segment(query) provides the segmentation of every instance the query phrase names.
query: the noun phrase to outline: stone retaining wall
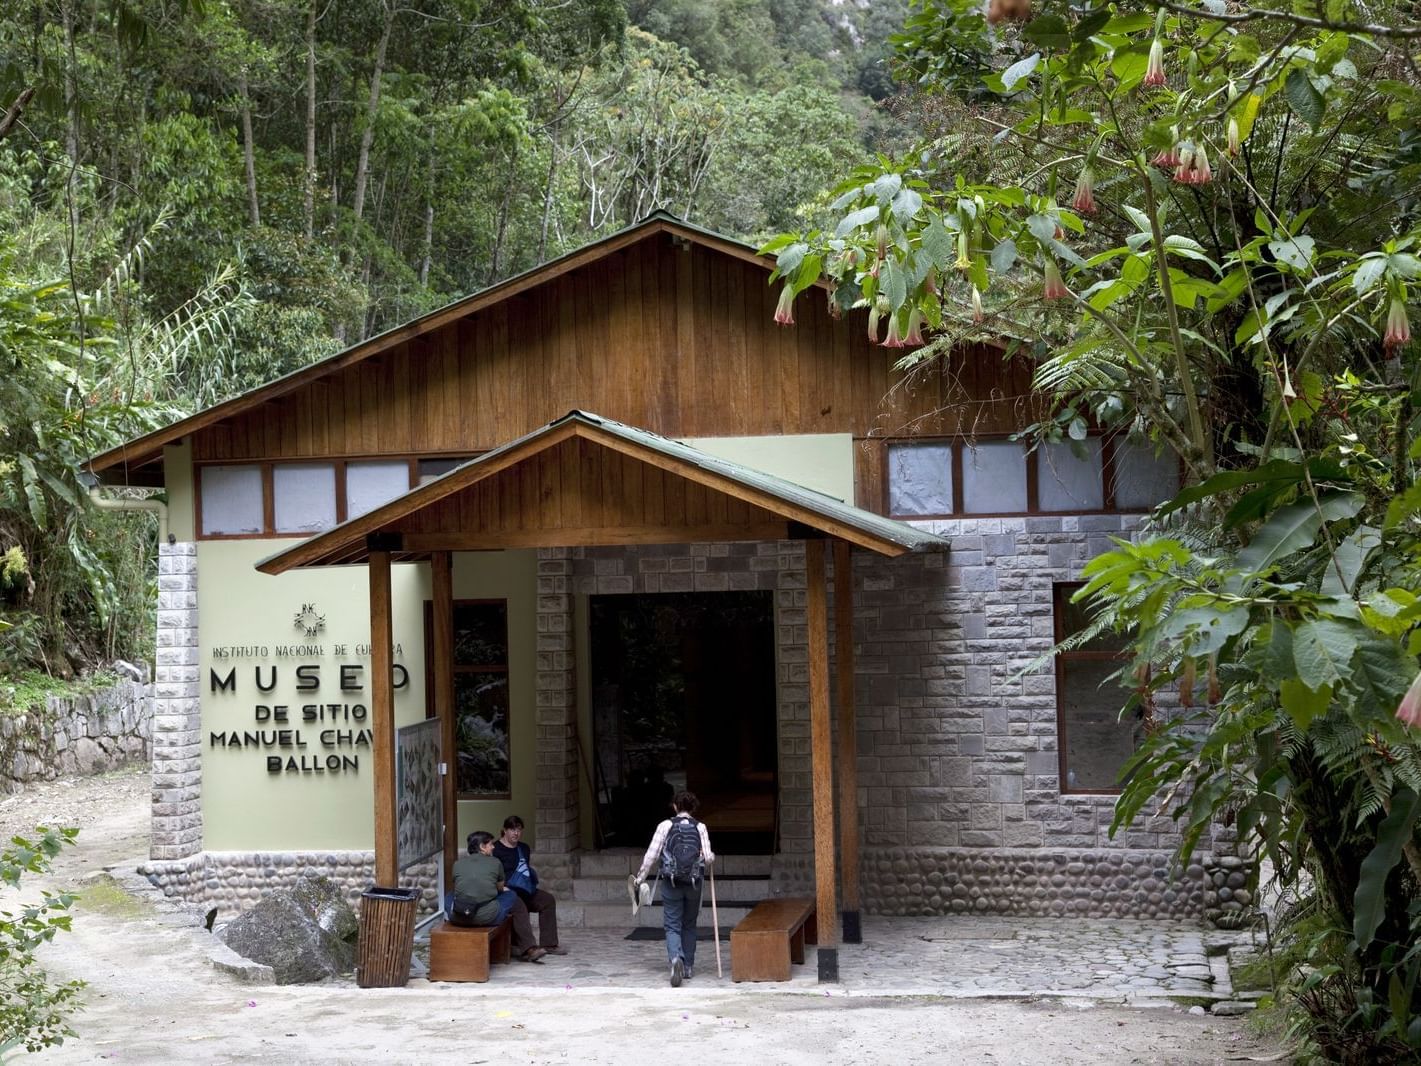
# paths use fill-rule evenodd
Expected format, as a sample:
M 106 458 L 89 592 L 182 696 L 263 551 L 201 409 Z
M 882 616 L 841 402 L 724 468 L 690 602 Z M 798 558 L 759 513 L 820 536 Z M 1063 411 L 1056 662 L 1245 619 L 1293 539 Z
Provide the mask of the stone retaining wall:
M 151 754 L 151 704 L 147 697 L 147 685 L 124 679 L 110 688 L 86 695 L 47 698 L 44 707 L 31 709 L 23 714 L 0 716 L 0 792 L 14 793 L 35 782 L 53 780 L 60 777 L 94 774 L 148 761 Z

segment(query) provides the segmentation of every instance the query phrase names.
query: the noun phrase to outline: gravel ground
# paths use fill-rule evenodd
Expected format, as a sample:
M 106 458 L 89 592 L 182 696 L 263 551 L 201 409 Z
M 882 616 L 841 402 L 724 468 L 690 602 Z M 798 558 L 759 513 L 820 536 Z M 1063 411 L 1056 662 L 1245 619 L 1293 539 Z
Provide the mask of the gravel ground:
M 246 987 L 212 968 L 191 923 L 144 902 L 91 891 L 91 901 L 78 903 L 73 930 L 43 948 L 39 960 L 57 978 L 83 977 L 85 1010 L 72 1020 L 80 1037 L 33 1057 L 37 1062 L 222 1063 L 274 1058 L 286 1063 L 425 1063 L 435 1059 L 468 1063 L 593 1064 L 640 1063 L 674 1054 L 708 1063 L 809 1066 L 889 1061 L 896 1063 L 1191 1064 L 1281 1060 L 1276 1048 L 1254 1038 L 1239 1019 L 1191 1015 L 1175 1009 L 1131 1009 L 1056 1002 L 982 1001 L 773 991 L 755 987 L 622 990 L 562 987 L 538 989 L 435 985 L 414 981 L 406 989 L 360 990 L 348 982 L 312 986 Z M 7 838 L 43 822 L 81 826 L 80 845 L 65 852 L 49 877 L 25 881 L 21 894 L 28 897 L 43 887 L 73 886 L 104 867 L 146 854 L 149 786 L 147 772 L 128 772 L 55 783 L 0 800 L 0 830 Z M 13 909 L 17 893 L 0 892 L 0 909 Z

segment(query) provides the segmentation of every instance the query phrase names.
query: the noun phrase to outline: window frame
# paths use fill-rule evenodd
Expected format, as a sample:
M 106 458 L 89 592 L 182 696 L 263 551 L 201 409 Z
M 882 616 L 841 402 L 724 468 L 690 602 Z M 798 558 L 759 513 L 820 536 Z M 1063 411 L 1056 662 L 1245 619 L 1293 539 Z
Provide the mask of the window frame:
M 276 529 L 275 516 L 274 467 L 291 465 L 332 466 L 334 470 L 336 526 L 348 520 L 346 468 L 348 464 L 366 462 L 406 462 L 409 472 L 407 492 L 419 487 L 419 465 L 422 460 L 441 459 L 456 459 L 462 463 L 478 457 L 480 453 L 423 453 L 415 455 L 394 455 L 364 454 L 333 456 L 297 456 L 266 459 L 212 459 L 193 462 L 193 499 L 195 540 L 307 539 L 317 533 L 281 531 Z M 254 533 L 208 533 L 203 530 L 202 474 L 205 467 L 235 467 L 240 466 L 260 467 L 261 471 L 262 495 L 262 530 Z
M 1147 509 L 1119 507 L 1115 499 L 1115 450 L 1126 443 L 1122 433 L 1093 430 L 1087 436 L 1101 440 L 1102 507 L 1098 509 L 1044 510 L 1039 505 L 1040 471 L 1040 450 L 1033 447 L 1026 455 L 1026 511 L 969 512 L 965 510 L 964 491 L 964 450 L 979 442 L 1010 441 L 1016 433 L 983 433 L 969 439 L 961 436 L 937 435 L 880 437 L 885 445 L 880 449 L 881 513 L 895 520 L 910 521 L 975 519 L 1026 516 L 1061 516 L 1146 513 Z M 891 510 L 892 491 L 890 451 L 896 446 L 914 444 L 945 444 L 951 448 L 952 513 L 898 513 Z M 1177 463 L 1181 486 L 1183 482 L 1182 465 Z
M 1123 790 L 1122 785 L 1106 789 L 1074 788 L 1068 786 L 1068 728 L 1063 700 L 1066 666 L 1067 662 L 1126 662 L 1129 658 L 1128 650 L 1092 649 L 1088 647 L 1056 652 L 1053 657 L 1055 688 L 1056 733 L 1058 752 L 1058 791 L 1059 795 L 1118 796 Z M 1065 632 L 1066 607 L 1071 596 L 1086 584 L 1080 580 L 1052 583 L 1053 631 L 1057 645 L 1071 634 Z
M 455 802 L 505 801 L 512 799 L 513 769 L 513 685 L 510 664 L 506 661 L 502 666 L 484 665 L 461 665 L 451 662 L 451 692 L 454 680 L 461 673 L 495 674 L 502 673 L 507 679 L 509 705 L 506 738 L 509 769 L 509 790 L 501 793 L 466 793 L 458 790 L 457 752 L 451 753 L 454 757 L 448 769 L 454 780 Z M 424 615 L 426 678 L 426 719 L 439 717 L 435 700 L 437 681 L 435 676 L 433 618 L 434 605 L 432 600 L 424 600 Z M 504 614 L 504 639 L 505 659 L 511 658 L 508 599 L 503 597 L 455 598 L 451 603 L 451 634 L 453 622 L 453 613 L 461 606 L 502 605 Z M 457 716 L 456 707 L 450 706 L 450 715 Z M 455 731 L 457 747 L 457 721 Z

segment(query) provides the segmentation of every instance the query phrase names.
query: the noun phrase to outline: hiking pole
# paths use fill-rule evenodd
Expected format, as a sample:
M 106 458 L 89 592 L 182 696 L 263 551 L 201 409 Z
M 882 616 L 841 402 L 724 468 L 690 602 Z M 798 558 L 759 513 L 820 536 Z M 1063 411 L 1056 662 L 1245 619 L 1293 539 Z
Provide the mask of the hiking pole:
M 714 871 L 714 863 L 710 867 L 710 881 L 714 939 L 717 964 L 717 979 L 723 979 L 723 975 L 718 920 L 718 913 L 716 897 Z

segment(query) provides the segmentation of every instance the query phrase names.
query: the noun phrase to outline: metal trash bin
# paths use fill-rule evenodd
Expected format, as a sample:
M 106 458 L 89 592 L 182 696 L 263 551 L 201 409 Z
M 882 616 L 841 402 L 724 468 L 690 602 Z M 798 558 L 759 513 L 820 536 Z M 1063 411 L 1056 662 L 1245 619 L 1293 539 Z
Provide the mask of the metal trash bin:
M 410 975 L 417 909 L 420 892 L 418 888 L 393 888 L 373 886 L 362 893 L 360 914 L 356 976 L 359 987 L 404 987 Z

